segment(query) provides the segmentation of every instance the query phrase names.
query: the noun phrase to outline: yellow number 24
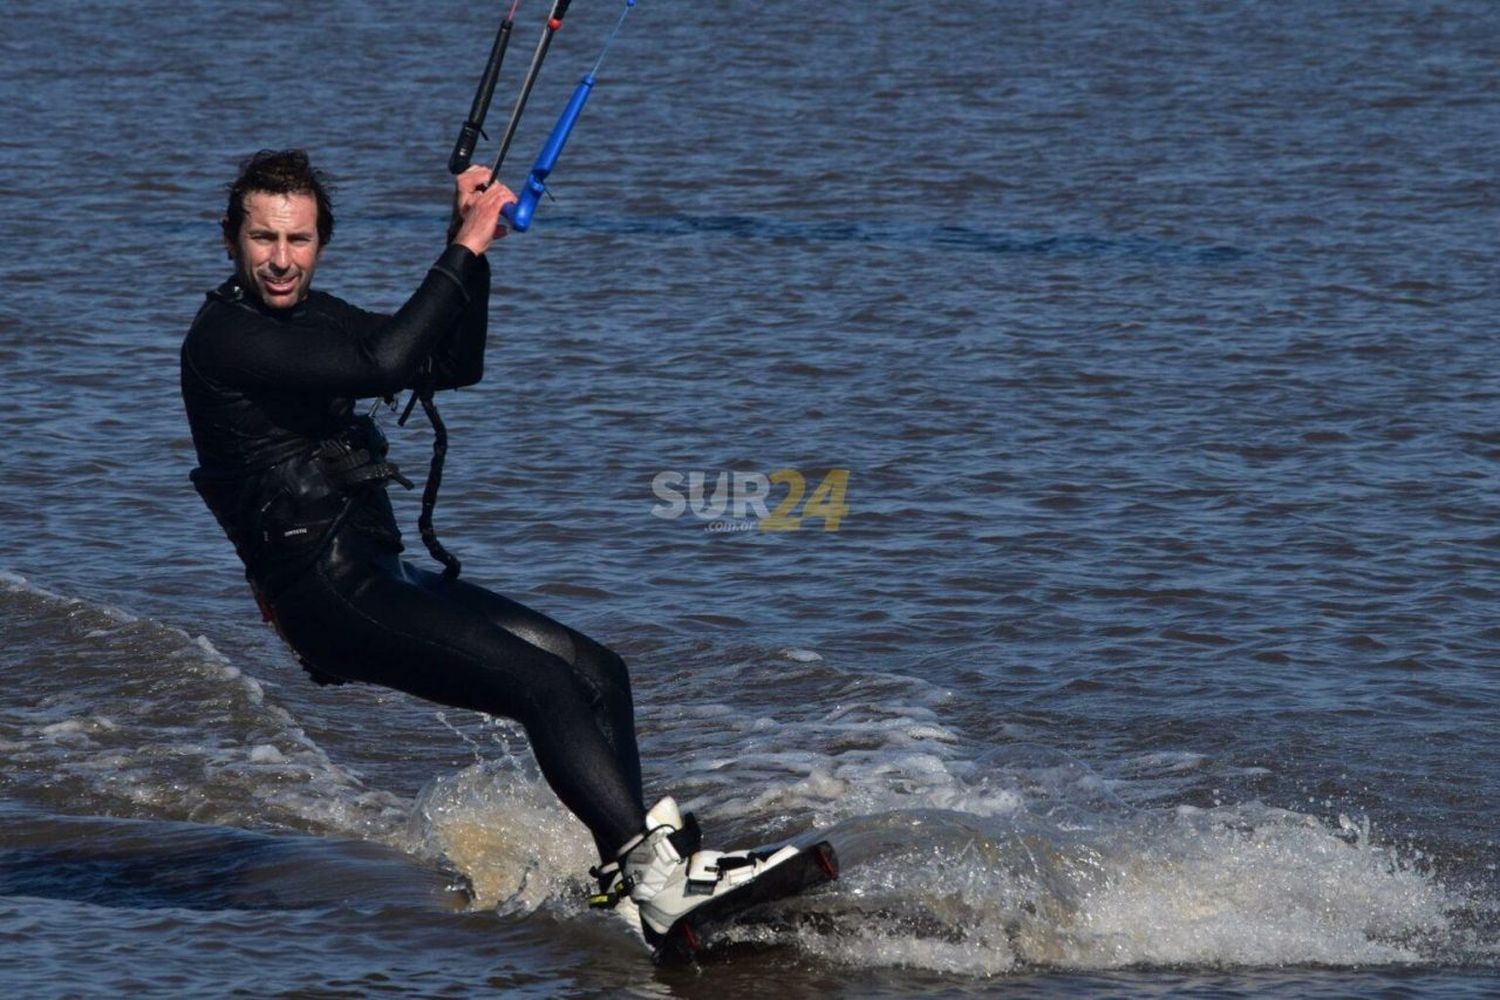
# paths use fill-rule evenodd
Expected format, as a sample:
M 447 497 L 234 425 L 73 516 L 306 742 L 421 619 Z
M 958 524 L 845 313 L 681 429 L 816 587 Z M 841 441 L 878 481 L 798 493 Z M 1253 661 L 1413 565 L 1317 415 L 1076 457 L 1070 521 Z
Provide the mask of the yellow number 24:
M 771 483 L 788 485 L 788 494 L 767 517 L 758 522 L 762 531 L 799 531 L 802 519 L 823 519 L 825 531 L 837 531 L 842 518 L 849 513 L 846 497 L 849 475 L 849 469 L 839 468 L 829 469 L 803 508 L 801 516 L 792 515 L 792 511 L 796 509 L 806 491 L 805 479 L 798 470 L 787 468 L 774 471 L 769 476 Z

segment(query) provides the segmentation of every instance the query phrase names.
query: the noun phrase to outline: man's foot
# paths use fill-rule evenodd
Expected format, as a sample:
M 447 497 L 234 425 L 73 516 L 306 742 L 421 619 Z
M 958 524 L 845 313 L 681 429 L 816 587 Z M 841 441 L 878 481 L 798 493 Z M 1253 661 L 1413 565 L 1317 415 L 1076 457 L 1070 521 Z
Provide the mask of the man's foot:
M 701 834 L 694 814 L 681 815 L 672 797 L 665 797 L 648 812 L 646 818 L 646 831 L 627 842 L 620 850 L 615 861 L 589 869 L 589 874 L 598 880 L 600 888 L 598 893 L 589 898 L 591 908 L 614 908 L 622 899 L 633 898 L 634 879 L 640 874 L 638 867 L 634 875 L 626 859 L 628 854 L 636 849 L 659 844 L 665 841 L 664 853 L 677 858 L 686 858 L 701 847 Z
M 646 815 L 646 831 L 624 845 L 616 862 L 593 871 L 601 882 L 601 893 L 591 899 L 591 905 L 610 906 L 627 893 L 639 908 L 643 932 L 648 944 L 655 946 L 675 921 L 700 905 L 743 885 L 799 852 L 791 845 L 769 854 L 745 851 L 725 852 L 699 849 L 700 833 L 691 814 L 682 817 L 672 797 L 660 800 Z

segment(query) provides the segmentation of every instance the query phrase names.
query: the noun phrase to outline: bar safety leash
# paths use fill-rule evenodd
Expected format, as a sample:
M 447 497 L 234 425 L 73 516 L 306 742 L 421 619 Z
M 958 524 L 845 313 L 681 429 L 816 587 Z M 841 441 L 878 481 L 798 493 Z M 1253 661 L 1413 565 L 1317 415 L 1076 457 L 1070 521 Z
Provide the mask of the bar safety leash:
M 612 30 L 606 39 L 592 69 L 581 78 L 564 110 L 555 124 L 518 194 L 518 202 L 505 207 L 502 213 L 516 231 L 524 232 L 528 229 L 537 204 L 543 194 L 547 194 L 546 179 L 555 167 L 570 134 L 595 84 L 597 74 L 610 45 L 614 40 L 636 0 L 627 0 Z
M 433 516 L 441 483 L 447 450 L 448 438 L 446 427 L 433 400 L 433 393 L 430 382 L 416 395 L 434 431 L 433 453 L 423 491 L 421 512 L 418 521 L 419 533 L 430 554 L 444 566 L 444 576 L 457 579 L 461 570 L 461 561 L 446 549 L 438 539 L 433 524 Z
M 461 561 L 444 547 L 437 536 L 433 522 L 433 517 L 442 480 L 448 445 L 447 429 L 434 401 L 432 364 L 429 358 L 418 375 L 418 381 L 396 425 L 404 427 L 417 403 L 421 404 L 424 413 L 433 429 L 434 435 L 432 456 L 422 495 L 421 511 L 418 521 L 419 534 L 432 557 L 444 566 L 444 577 L 457 578 L 461 571 Z

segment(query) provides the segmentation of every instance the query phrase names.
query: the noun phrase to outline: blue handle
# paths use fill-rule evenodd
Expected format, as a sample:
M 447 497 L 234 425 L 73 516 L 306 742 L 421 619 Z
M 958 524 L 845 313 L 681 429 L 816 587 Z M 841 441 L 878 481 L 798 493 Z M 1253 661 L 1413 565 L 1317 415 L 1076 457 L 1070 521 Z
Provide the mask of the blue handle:
M 538 156 L 519 194 L 516 204 L 506 206 L 502 213 L 515 231 L 524 232 L 529 228 L 537 203 L 546 191 L 545 180 L 553 169 L 595 83 L 594 75 L 588 74 L 581 79 Z

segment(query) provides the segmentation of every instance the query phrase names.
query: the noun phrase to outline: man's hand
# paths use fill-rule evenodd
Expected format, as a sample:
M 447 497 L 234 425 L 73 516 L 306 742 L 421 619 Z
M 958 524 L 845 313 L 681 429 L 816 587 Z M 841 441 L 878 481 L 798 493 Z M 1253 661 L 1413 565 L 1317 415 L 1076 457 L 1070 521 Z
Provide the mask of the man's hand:
M 500 212 L 506 205 L 516 203 L 517 197 L 502 183 L 488 184 L 491 169 L 475 164 L 455 179 L 454 223 L 450 230 L 453 234 L 451 242 L 461 243 L 477 255 L 483 254 L 494 239 L 504 237 L 506 230 L 501 222 Z
M 465 209 L 471 200 L 485 188 L 491 173 L 490 169 L 480 165 L 472 165 L 455 178 L 455 191 L 453 205 L 453 217 L 456 222 L 461 222 Z

